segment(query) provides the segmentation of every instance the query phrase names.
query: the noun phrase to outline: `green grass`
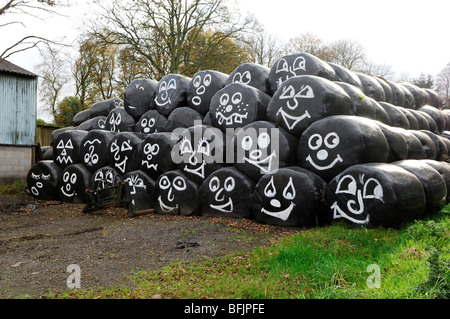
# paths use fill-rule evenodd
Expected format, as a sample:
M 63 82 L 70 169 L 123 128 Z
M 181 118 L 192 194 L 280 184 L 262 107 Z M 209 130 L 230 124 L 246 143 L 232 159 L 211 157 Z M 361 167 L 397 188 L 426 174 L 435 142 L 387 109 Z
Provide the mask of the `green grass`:
M 0 185 L 0 195 L 15 195 L 22 194 L 25 192 L 27 188 L 27 184 L 24 182 L 20 182 L 20 181 L 13 184 L 4 185 Z
M 353 229 L 341 224 L 303 231 L 283 238 L 269 247 L 261 247 L 249 253 L 240 253 L 206 262 L 175 263 L 160 270 L 130 274 L 130 279 L 134 282 L 133 288 L 115 286 L 107 288 L 77 290 L 58 295 L 48 295 L 53 298 L 150 298 L 156 294 L 171 298 L 239 298 L 250 299 L 254 298 L 267 299 L 271 298 L 346 299 L 384 299 L 388 298 L 417 299 L 448 298 L 450 294 L 450 254 L 449 250 L 450 218 L 450 205 L 432 218 L 412 223 L 397 230 L 380 228 L 376 229 Z M 374 272 L 368 272 L 369 265 L 376 265 L 379 269 L 380 288 L 375 288 L 367 284 L 369 278 Z

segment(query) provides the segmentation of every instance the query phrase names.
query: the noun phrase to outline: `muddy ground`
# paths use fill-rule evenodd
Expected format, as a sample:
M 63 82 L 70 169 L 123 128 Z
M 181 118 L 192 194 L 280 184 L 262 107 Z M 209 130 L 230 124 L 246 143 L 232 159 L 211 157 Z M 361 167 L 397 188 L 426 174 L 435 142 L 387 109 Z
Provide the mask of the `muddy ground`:
M 44 202 L 36 200 L 25 194 L 14 196 L 0 196 L 0 298 L 45 297 L 50 292 L 55 294 L 67 291 L 68 265 L 77 264 L 81 271 L 81 288 L 98 287 L 108 287 L 114 285 L 133 285 L 128 276 L 134 271 L 156 269 L 178 261 L 204 260 L 222 256 L 238 251 L 247 251 L 259 246 L 268 245 L 281 236 L 298 230 L 259 224 L 250 220 L 219 218 L 167 216 L 153 214 L 137 217 L 131 217 L 124 208 L 110 208 L 87 214 L 83 212 L 84 205 L 55 202 Z

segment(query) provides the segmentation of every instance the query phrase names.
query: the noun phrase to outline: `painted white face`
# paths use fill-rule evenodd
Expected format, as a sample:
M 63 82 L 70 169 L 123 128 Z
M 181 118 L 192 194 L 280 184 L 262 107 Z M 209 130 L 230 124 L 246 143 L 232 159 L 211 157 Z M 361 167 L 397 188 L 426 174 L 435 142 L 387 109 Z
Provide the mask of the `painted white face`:
M 194 77 L 193 82 L 193 86 L 197 89 L 195 90 L 196 94 L 196 95 L 192 97 L 192 103 L 197 106 L 199 106 L 202 102 L 202 97 L 205 93 L 207 89 L 211 84 L 212 82 L 212 78 L 210 74 L 207 74 L 202 78 L 201 74 Z
M 122 122 L 122 118 L 120 112 L 116 112 L 118 113 L 111 113 L 111 115 L 109 119 L 109 122 L 111 129 L 112 132 L 120 132 L 119 126 Z
M 308 85 L 304 85 L 298 88 L 291 85 L 283 88 L 283 91 L 279 98 L 280 101 L 286 101 L 286 107 L 281 106 L 277 113 L 277 116 L 281 116 L 287 128 L 291 130 L 299 123 L 306 118 L 312 118 L 308 110 L 304 111 L 302 115 L 292 115 L 291 112 L 298 113 L 300 112 L 297 109 L 302 99 L 311 99 L 316 98 L 313 89 Z
M 138 94 L 143 92 L 145 91 L 145 87 L 141 85 L 143 84 L 141 83 L 135 83 L 133 87 L 134 90 L 137 91 Z M 131 105 L 127 106 L 131 109 L 136 109 L 136 107 Z
M 183 170 L 189 173 L 195 174 L 203 179 L 205 178 L 205 169 L 206 163 L 205 158 L 212 155 L 211 150 L 211 145 L 209 141 L 204 137 L 200 139 L 197 143 L 193 145 L 191 139 L 185 136 L 181 142 L 179 148 L 180 156 L 189 158 L 188 162 L 185 163 Z
M 125 152 L 134 150 L 133 149 L 132 145 L 131 147 L 131 142 L 130 140 L 124 141 L 119 145 L 119 141 L 118 140 L 114 140 L 111 144 L 110 151 L 113 155 L 115 161 L 114 166 L 115 168 L 119 169 L 122 174 L 125 173 L 127 164 L 129 159 L 129 158 Z
M 160 146 L 157 144 L 146 143 L 143 150 L 145 158 L 142 160 L 141 165 L 145 164 L 148 169 L 152 169 L 156 171 L 157 171 L 158 167 L 158 164 L 152 163 L 154 157 L 158 155 L 160 151 Z
M 164 80 L 159 83 L 159 89 L 155 98 L 155 103 L 159 106 L 164 106 L 171 103 L 171 98 L 173 94 L 176 90 L 177 88 L 177 84 L 176 79 L 171 78 L 168 82 Z
M 112 171 L 110 170 L 102 171 L 104 170 L 98 170 L 94 175 L 94 181 L 98 187 L 99 189 L 103 189 L 106 187 L 113 186 L 114 184 L 114 175 Z
M 250 71 L 247 71 L 243 72 L 236 72 L 234 76 L 233 75 L 232 83 L 240 83 L 248 85 L 251 82 L 252 78 Z
M 74 163 L 73 156 L 73 152 L 74 148 L 73 143 L 71 139 L 69 139 L 65 142 L 61 139 L 56 146 L 57 154 L 56 160 L 58 164 L 63 165 L 63 164 L 67 165 L 72 164 Z
M 140 122 L 142 127 L 142 131 L 147 134 L 152 132 L 153 133 L 157 133 L 157 129 L 153 129 L 156 123 L 156 122 L 155 118 L 142 118 Z
M 250 135 L 244 136 L 241 142 L 241 146 L 244 151 L 248 152 L 248 157 L 244 156 L 243 161 L 251 164 L 260 169 L 261 173 L 267 174 L 271 172 L 274 168 L 274 159 L 276 156 L 276 152 L 274 149 L 269 156 L 271 141 L 271 136 L 266 132 L 262 132 L 264 133 L 259 134 L 256 138 Z
M 236 184 L 235 179 L 231 176 L 226 178 L 222 185 L 220 179 L 216 176 L 210 180 L 209 185 L 209 189 L 212 195 L 213 193 L 215 201 L 214 204 L 210 204 L 210 208 L 226 213 L 232 213 L 234 208 L 233 201 L 229 193 L 233 192 L 235 188 Z
M 238 124 L 242 124 L 244 119 L 247 119 L 248 115 L 248 111 L 247 110 L 248 106 L 243 99 L 243 94 L 240 92 L 236 92 L 231 96 L 227 93 L 222 94 L 219 100 L 220 105 L 217 110 L 216 115 L 219 125 L 225 124 L 228 125 Z
M 310 137 L 308 142 L 308 146 L 311 152 L 306 159 L 314 168 L 318 170 L 323 171 L 333 168 L 336 164 L 344 161 L 339 154 L 334 154 L 336 153 L 335 149 L 339 146 L 340 142 L 340 136 L 335 132 L 331 132 L 324 137 L 320 134 L 315 134 Z
M 176 198 L 179 193 L 184 192 L 187 188 L 187 184 L 185 179 L 181 176 L 177 176 L 171 181 L 168 176 L 164 175 L 160 178 L 158 185 L 160 189 L 160 195 L 158 198 L 158 202 L 162 211 L 168 213 L 178 210 L 179 206 Z
M 31 173 L 31 177 L 34 182 L 34 185 L 30 187 L 30 190 L 33 195 L 38 196 L 40 195 L 40 193 L 44 187 L 43 181 L 47 181 L 50 180 L 51 175 L 50 174 L 46 175 L 42 173 L 41 174 L 37 174 Z
M 283 58 L 279 59 L 277 63 L 275 72 L 278 77 L 277 84 L 277 88 L 280 88 L 283 82 L 294 76 L 301 75 L 302 71 L 306 73 L 306 59 L 302 56 L 298 56 L 300 57 L 295 58 L 293 62 L 289 63 L 287 59 Z
M 145 185 L 144 180 L 141 178 L 136 174 L 137 175 L 132 175 L 126 179 L 124 181 L 128 183 L 128 186 L 132 188 L 131 192 L 130 193 L 131 195 L 135 195 L 138 191 L 138 190 L 142 189 L 146 190 L 147 189 L 147 185 Z
M 100 145 L 103 143 L 98 139 L 93 139 L 95 140 L 90 140 L 85 142 L 83 146 L 86 148 L 87 147 L 88 147 L 88 151 L 85 155 L 83 159 L 84 160 L 84 164 L 91 167 L 95 165 L 99 162 L 99 156 L 95 151 L 95 145 Z
M 370 214 L 365 211 L 366 207 L 366 201 L 373 200 L 383 203 L 384 193 L 380 182 L 374 178 L 365 179 L 365 175 L 363 174 L 359 176 L 359 180 L 350 175 L 343 176 L 338 182 L 335 194 L 341 196 L 345 196 L 347 200 L 346 207 L 340 207 L 337 201 L 332 204 L 331 208 L 333 211 L 333 219 L 339 219 L 343 218 L 357 224 L 367 224 L 370 219 Z
M 296 191 L 294 186 L 292 177 L 290 177 L 289 181 L 281 193 L 282 197 L 277 196 L 278 191 L 276 186 L 274 182 L 274 177 L 272 176 L 270 181 L 267 185 L 264 190 L 264 194 L 267 199 L 270 199 L 268 207 L 262 207 L 261 212 L 270 216 L 286 221 L 290 216 L 295 206 L 294 200 L 296 196 Z
M 70 174 L 69 172 L 65 172 L 63 175 L 63 185 L 61 186 L 61 190 L 62 194 L 69 198 L 71 198 L 77 195 L 76 191 L 75 190 L 75 186 L 77 181 L 77 177 L 76 173 L 74 173 Z

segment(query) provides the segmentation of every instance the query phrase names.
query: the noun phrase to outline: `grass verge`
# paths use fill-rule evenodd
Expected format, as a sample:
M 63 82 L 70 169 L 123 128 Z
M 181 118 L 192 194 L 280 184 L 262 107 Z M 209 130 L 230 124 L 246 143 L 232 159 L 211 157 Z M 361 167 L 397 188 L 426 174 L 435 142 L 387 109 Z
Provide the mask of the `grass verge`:
M 129 274 L 134 284 L 133 288 L 118 286 L 96 289 L 74 290 L 57 296 L 49 294 L 49 298 L 151 298 L 156 295 L 168 298 L 261 299 L 294 299 L 397 299 L 420 299 L 448 298 L 450 294 L 450 254 L 449 250 L 450 232 L 450 205 L 431 218 L 408 224 L 400 229 L 370 229 L 362 228 L 354 229 L 342 224 L 307 230 L 283 238 L 269 247 L 261 247 L 249 253 L 239 253 L 205 262 L 176 263 L 159 270 Z

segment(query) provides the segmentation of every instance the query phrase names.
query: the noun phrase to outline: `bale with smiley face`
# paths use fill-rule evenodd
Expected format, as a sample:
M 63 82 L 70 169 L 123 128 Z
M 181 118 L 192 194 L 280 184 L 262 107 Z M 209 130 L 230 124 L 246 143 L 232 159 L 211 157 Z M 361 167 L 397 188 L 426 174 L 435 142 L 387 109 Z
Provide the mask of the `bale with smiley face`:
M 157 110 L 150 110 L 144 113 L 136 124 L 134 131 L 137 133 L 148 134 L 160 132 L 169 132 L 168 123 L 168 119 L 164 116 L 160 114 Z
M 58 181 L 58 185 L 59 197 L 62 201 L 70 203 L 88 203 L 88 198 L 87 191 L 89 188 L 90 181 L 92 173 L 88 170 L 81 164 L 74 164 L 67 167 L 62 171 Z
M 280 168 L 275 174 L 270 174 L 263 176 L 257 184 L 252 197 L 253 209 L 256 221 L 261 223 L 284 226 L 303 227 L 315 227 L 323 218 L 323 207 L 321 203 L 322 192 L 325 188 L 326 184 L 323 179 L 308 170 L 297 167 Z
M 201 215 L 205 216 L 214 217 L 248 218 L 249 219 L 253 218 L 252 204 L 249 200 L 253 192 L 255 185 L 253 181 L 234 167 L 224 167 L 211 174 L 201 185 L 199 189 L 199 200 Z
M 333 81 L 338 81 L 339 79 L 334 70 L 329 64 L 314 56 L 308 53 L 299 53 L 285 56 L 276 61 L 271 68 L 269 75 L 269 83 L 272 95 L 280 88 L 283 83 L 292 77 L 303 75 L 311 75 L 321 77 Z
M 179 137 L 177 142 L 173 148 L 172 159 L 177 165 L 180 170 L 190 179 L 200 185 L 210 174 L 223 166 L 225 161 L 225 135 L 218 129 L 203 125 L 196 125 L 189 128 L 185 129 Z
M 253 87 L 269 95 L 272 95 L 268 78 L 269 78 L 270 68 L 259 64 L 251 63 L 244 63 L 237 67 L 229 76 L 225 84 L 225 86 L 229 85 L 233 83 L 239 83 Z
M 389 155 L 389 145 L 385 136 L 376 121 L 364 118 L 352 116 L 333 116 L 318 121 L 314 123 L 305 131 L 300 139 L 297 151 L 299 165 L 310 170 L 328 181 L 350 166 L 363 163 L 380 162 L 387 163 Z
M 140 164 L 138 160 L 138 154 L 140 145 L 142 142 L 142 138 L 135 133 L 131 132 L 122 132 L 116 134 L 110 142 L 106 153 L 106 157 L 108 161 L 109 165 L 118 170 L 119 173 L 123 175 L 128 172 L 138 169 Z
M 151 209 L 155 208 L 154 202 L 152 201 L 152 197 L 155 186 L 155 181 L 151 178 L 144 172 L 140 170 L 137 170 L 123 175 L 123 179 L 125 187 L 125 191 L 127 195 L 128 205 L 128 211 L 130 215 L 134 216 L 139 211 Z
M 29 190 L 31 195 L 35 198 L 41 200 L 55 200 L 59 199 L 58 188 L 58 179 L 61 174 L 62 170 L 60 166 L 59 166 L 51 160 L 43 160 L 45 161 L 40 161 L 36 164 L 28 171 L 27 178 L 27 186 Z
M 426 200 L 424 188 L 421 182 L 415 175 L 396 165 L 384 163 L 373 163 L 351 166 L 328 183 L 325 193 L 326 213 L 326 219 L 328 223 L 343 221 L 355 226 L 378 227 L 399 227 L 402 223 L 423 217 L 426 205 Z
M 169 116 L 172 111 L 178 107 L 185 106 L 187 105 L 187 91 L 189 87 L 191 80 L 190 78 L 177 74 L 168 74 L 162 78 L 159 82 L 154 100 L 155 106 L 159 113 L 165 116 Z
M 59 134 L 55 141 L 53 145 L 53 154 L 55 163 L 59 165 L 63 169 L 70 165 L 74 164 L 81 163 L 80 150 L 83 139 L 87 136 L 88 132 L 79 130 L 69 130 Z
M 150 109 L 155 107 L 153 106 L 154 100 L 156 94 L 156 90 L 158 83 L 157 81 L 148 79 L 136 79 L 130 83 L 124 92 L 124 108 L 136 121 L 146 112 Z
M 109 144 L 116 134 L 113 132 L 102 130 L 92 130 L 85 136 L 80 145 L 80 154 L 81 162 L 87 169 L 93 173 L 104 166 L 108 165 L 108 161 L 105 155 L 107 152 Z
M 258 121 L 250 124 L 239 130 L 232 139 L 231 143 L 234 147 L 234 166 L 256 182 L 265 174 L 270 174 L 276 172 L 279 168 L 291 165 L 296 161 L 295 152 L 298 141 L 284 130 L 278 127 L 273 123 L 265 121 Z M 227 162 L 232 155 L 227 154 Z
M 214 95 L 220 90 L 224 87 L 229 75 L 225 74 L 221 72 L 210 70 L 204 70 L 206 71 L 201 71 L 195 74 L 189 86 L 187 93 L 187 100 L 188 106 L 195 110 L 200 114 L 204 116 L 209 110 L 211 100 Z
M 138 158 L 139 168 L 151 178 L 155 180 L 164 173 L 171 170 L 175 170 L 177 166 L 172 160 L 171 153 L 174 147 L 177 142 L 178 138 L 171 133 L 165 132 L 157 133 L 150 134 L 144 138 L 139 148 Z
M 255 88 L 242 83 L 233 83 L 225 87 L 217 92 L 212 99 L 209 110 L 212 125 L 226 132 L 227 129 L 232 129 L 241 128 L 255 121 L 266 119 L 266 109 L 271 99 L 270 96 Z
M 267 116 L 268 120 L 275 123 L 283 128 L 290 134 L 299 138 L 306 128 L 316 121 L 329 116 L 336 115 L 350 115 L 352 104 L 351 99 L 347 93 L 339 86 L 335 83 L 321 77 L 304 75 L 291 78 L 283 83 L 280 88 L 273 96 L 267 108 Z
M 181 215 L 188 216 L 197 214 L 199 209 L 198 202 L 198 185 L 185 176 L 181 171 L 176 170 L 167 172 L 160 176 L 156 182 L 155 188 L 152 196 L 152 200 L 155 204 L 157 213 L 167 215 Z
M 136 124 L 134 118 L 123 108 L 116 108 L 111 111 L 107 117 L 105 125 L 105 130 L 106 130 L 118 133 L 119 132 L 133 132 Z

